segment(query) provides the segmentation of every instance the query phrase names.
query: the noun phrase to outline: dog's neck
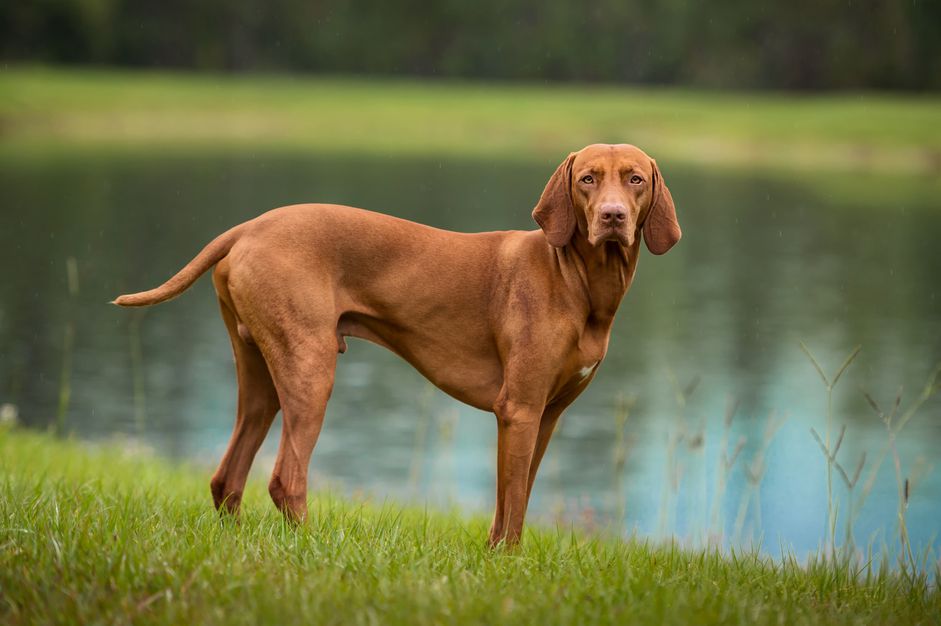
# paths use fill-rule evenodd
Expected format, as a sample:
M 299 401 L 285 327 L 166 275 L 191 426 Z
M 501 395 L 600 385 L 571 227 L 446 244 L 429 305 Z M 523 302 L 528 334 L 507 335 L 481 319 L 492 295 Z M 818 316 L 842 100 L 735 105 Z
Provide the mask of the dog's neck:
M 563 256 L 573 263 L 587 298 L 589 321 L 594 321 L 606 327 L 610 327 L 621 300 L 629 288 L 635 274 L 639 249 L 639 237 L 629 249 L 614 241 L 607 241 L 595 246 L 589 243 L 586 236 L 577 231 L 565 249 L 572 253 Z

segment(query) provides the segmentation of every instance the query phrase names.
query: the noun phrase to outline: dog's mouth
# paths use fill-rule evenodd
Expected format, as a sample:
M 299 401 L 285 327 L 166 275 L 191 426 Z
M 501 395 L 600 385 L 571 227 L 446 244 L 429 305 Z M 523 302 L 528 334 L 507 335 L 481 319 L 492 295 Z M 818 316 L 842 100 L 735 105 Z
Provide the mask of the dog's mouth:
M 623 226 L 598 226 L 589 232 L 588 241 L 593 246 L 598 246 L 608 241 L 614 241 L 625 247 L 629 247 L 634 244 L 633 237 L 630 236 L 627 228 Z

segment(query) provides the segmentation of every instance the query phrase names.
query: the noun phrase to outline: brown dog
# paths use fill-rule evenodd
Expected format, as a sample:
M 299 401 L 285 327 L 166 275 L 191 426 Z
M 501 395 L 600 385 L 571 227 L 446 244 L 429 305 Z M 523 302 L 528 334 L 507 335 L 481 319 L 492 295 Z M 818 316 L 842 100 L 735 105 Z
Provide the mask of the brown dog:
M 238 382 L 238 412 L 231 442 L 210 484 L 216 507 L 237 513 L 250 465 L 279 408 L 283 411 L 283 432 L 268 491 L 276 505 L 289 519 L 305 520 L 308 467 L 332 389 L 337 355 L 346 351 L 345 336 L 363 338 L 395 351 L 443 391 L 471 406 L 496 413 L 498 430 L 496 509 L 490 533 L 490 544 L 518 542 L 534 477 L 561 412 L 587 387 L 606 351 L 614 315 L 636 272 L 641 231 L 650 252 L 662 255 L 681 238 L 673 202 L 655 162 L 639 149 L 628 145 L 592 145 L 568 156 L 552 175 L 532 215 L 542 230 L 466 234 L 445 231 L 380 214 L 337 205 L 297 205 L 272 210 L 217 237 L 174 277 L 156 289 L 115 299 L 120 306 L 146 306 L 176 297 L 214 264 L 213 280 L 235 354 Z

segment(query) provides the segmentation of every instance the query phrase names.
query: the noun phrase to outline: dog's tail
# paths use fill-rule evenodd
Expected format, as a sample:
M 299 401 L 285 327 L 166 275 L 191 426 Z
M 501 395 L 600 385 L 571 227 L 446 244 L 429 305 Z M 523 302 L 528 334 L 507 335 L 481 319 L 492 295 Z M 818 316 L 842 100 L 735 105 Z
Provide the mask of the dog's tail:
M 201 275 L 227 255 L 236 241 L 240 237 L 243 225 L 239 225 L 218 236 L 210 243 L 194 258 L 175 275 L 159 287 L 147 291 L 119 296 L 111 304 L 127 307 L 147 306 L 167 301 L 179 295 L 193 284 Z

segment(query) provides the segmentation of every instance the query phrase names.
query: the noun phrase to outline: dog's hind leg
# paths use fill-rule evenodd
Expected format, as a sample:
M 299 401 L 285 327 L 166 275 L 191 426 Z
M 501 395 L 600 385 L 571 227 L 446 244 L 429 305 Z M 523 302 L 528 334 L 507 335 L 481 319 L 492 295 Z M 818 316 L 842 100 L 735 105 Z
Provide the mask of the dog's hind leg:
M 247 477 L 254 458 L 268 431 L 279 408 L 279 399 L 266 363 L 259 349 L 239 333 L 238 321 L 229 307 L 220 299 L 222 313 L 232 344 L 236 365 L 238 384 L 238 405 L 235 427 L 227 450 L 211 481 L 211 489 L 215 505 L 220 512 L 237 513 L 239 508 Z
M 333 325 L 312 325 L 307 327 L 329 328 L 329 334 L 297 336 L 293 345 L 282 344 L 268 359 L 281 402 L 283 417 L 281 441 L 269 485 L 269 492 L 274 503 L 290 521 L 303 522 L 307 515 L 307 485 L 309 461 L 322 427 L 326 406 L 333 388 L 338 347 L 334 321 Z

